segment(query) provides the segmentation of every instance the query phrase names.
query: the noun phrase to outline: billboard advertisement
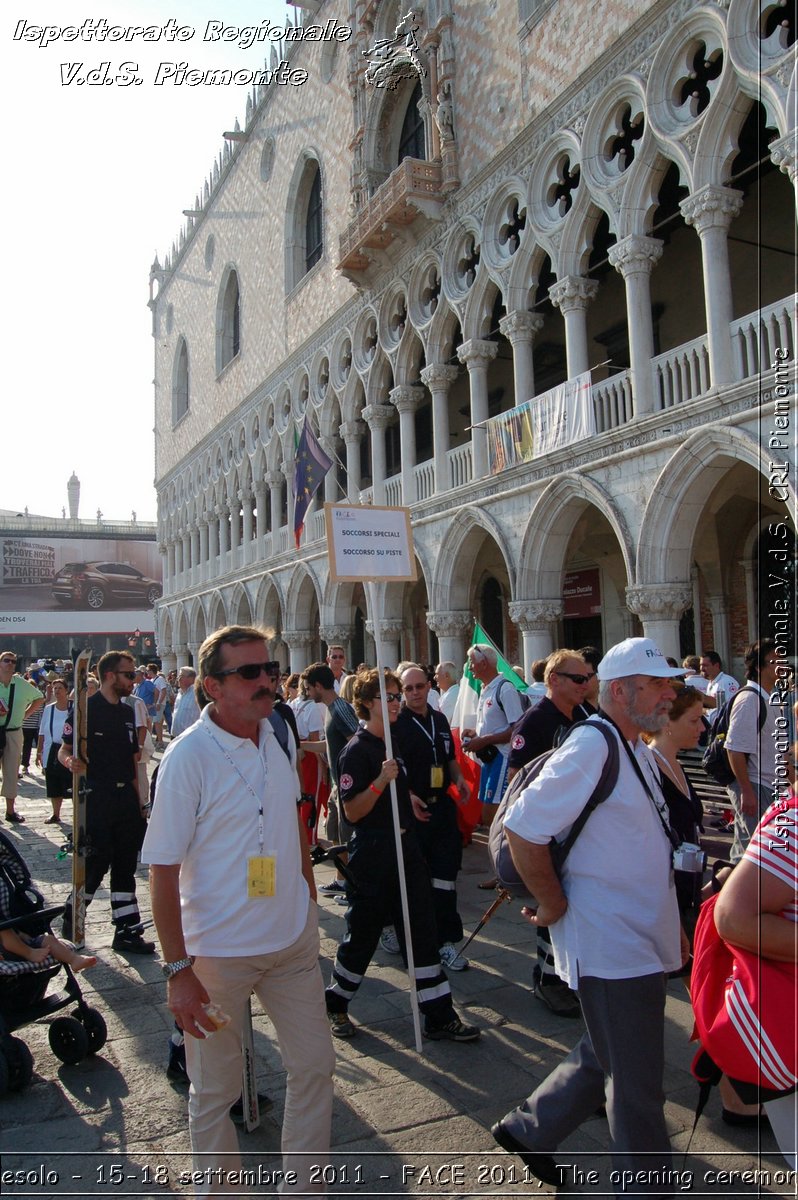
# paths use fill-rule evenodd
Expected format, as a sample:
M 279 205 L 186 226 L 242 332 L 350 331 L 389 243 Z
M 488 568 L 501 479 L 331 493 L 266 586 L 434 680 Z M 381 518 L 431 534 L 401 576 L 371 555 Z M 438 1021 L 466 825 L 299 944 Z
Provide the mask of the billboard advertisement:
M 135 629 L 150 630 L 154 627 L 153 606 L 162 593 L 162 564 L 154 540 L 31 537 L 3 534 L 0 538 L 0 635 L 19 634 L 38 636 L 53 634 L 111 634 Z

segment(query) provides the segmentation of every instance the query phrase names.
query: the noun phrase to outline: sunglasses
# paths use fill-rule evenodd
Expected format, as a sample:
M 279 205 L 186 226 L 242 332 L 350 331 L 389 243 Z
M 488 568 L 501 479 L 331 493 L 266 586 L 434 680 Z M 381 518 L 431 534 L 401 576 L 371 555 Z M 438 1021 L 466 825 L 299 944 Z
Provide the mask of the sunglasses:
M 130 680 L 135 680 L 137 672 L 133 671 L 120 671 L 122 670 L 116 672 L 116 674 L 124 677 Z
M 577 685 L 583 685 L 588 683 L 595 677 L 595 673 L 589 674 L 590 675 L 557 671 L 553 674 L 568 678 Z
M 280 675 L 280 663 L 269 661 L 262 663 L 245 664 L 239 667 L 229 668 L 212 673 L 214 677 L 220 678 L 233 675 L 237 675 L 245 681 L 253 681 L 258 679 L 262 673 L 270 677 Z
M 393 692 L 387 692 L 385 695 L 386 702 L 401 702 L 402 698 L 401 693 Z

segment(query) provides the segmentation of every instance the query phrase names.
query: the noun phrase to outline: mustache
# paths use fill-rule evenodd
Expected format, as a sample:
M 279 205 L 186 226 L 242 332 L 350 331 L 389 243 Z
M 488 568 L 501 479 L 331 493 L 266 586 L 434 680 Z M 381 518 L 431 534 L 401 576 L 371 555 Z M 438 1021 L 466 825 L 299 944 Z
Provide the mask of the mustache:
M 264 698 L 268 698 L 274 700 L 276 693 L 272 690 L 263 686 L 252 696 L 253 700 Z

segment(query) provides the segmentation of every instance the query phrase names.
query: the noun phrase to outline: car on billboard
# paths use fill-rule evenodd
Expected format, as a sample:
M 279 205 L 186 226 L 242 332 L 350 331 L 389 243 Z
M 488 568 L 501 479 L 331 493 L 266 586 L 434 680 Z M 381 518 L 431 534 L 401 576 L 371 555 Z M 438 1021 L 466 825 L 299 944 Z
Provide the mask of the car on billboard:
M 161 583 L 145 576 L 129 563 L 97 561 L 93 562 L 74 562 L 65 564 L 54 578 L 51 587 L 52 596 L 61 606 L 82 607 L 99 610 L 110 604 L 139 609 L 151 609 L 162 594 Z

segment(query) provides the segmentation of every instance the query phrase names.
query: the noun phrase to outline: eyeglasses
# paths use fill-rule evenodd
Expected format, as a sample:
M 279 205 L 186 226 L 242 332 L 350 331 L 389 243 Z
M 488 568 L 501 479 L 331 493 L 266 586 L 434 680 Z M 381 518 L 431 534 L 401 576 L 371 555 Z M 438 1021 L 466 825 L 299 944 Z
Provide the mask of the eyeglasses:
M 586 684 L 595 677 L 595 673 L 588 675 L 558 671 L 552 672 L 561 677 L 565 677 L 580 686 Z
M 401 702 L 402 698 L 401 693 L 391 692 L 387 692 L 385 695 L 386 702 Z
M 253 681 L 259 678 L 262 672 L 268 676 L 279 676 L 280 670 L 280 662 L 270 662 L 246 664 L 238 667 L 229 668 L 212 673 L 214 677 L 220 678 L 232 675 L 236 675 L 247 681 Z
M 419 684 L 404 685 L 404 691 L 407 692 L 423 691 L 429 685 L 426 683 L 417 683 Z
M 128 679 L 129 680 L 135 680 L 137 672 L 133 671 L 125 671 L 119 670 L 115 672 L 115 673 Z
M 0 658 L 0 664 L 5 665 L 16 665 L 17 660 L 14 658 Z

